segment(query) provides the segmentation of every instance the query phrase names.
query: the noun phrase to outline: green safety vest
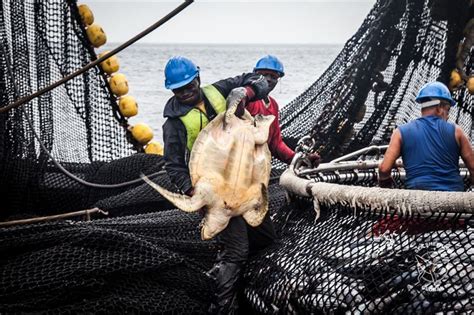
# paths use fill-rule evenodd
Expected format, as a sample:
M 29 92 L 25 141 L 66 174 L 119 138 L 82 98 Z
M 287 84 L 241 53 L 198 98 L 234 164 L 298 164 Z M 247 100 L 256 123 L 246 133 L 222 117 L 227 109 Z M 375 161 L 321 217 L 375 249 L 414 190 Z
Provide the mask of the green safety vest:
M 196 139 L 199 133 L 202 129 L 206 127 L 209 122 L 208 117 L 197 108 L 194 108 L 185 115 L 180 117 L 186 129 L 187 135 L 187 147 L 190 152 Z M 226 101 L 223 95 L 212 85 L 208 85 L 201 88 L 204 94 L 209 101 L 211 105 L 216 112 L 218 114 L 226 110 Z

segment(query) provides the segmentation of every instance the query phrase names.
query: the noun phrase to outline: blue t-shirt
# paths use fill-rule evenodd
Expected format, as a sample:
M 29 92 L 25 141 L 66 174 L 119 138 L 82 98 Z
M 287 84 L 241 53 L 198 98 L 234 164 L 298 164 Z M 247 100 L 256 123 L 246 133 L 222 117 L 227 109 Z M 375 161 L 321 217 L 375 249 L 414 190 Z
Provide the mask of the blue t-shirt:
M 464 191 L 464 184 L 459 172 L 459 165 L 460 149 L 455 138 L 455 125 L 447 122 L 436 116 L 424 116 L 399 127 L 402 140 L 401 152 L 406 173 L 406 180 L 405 184 L 407 188 L 412 189 L 443 191 Z

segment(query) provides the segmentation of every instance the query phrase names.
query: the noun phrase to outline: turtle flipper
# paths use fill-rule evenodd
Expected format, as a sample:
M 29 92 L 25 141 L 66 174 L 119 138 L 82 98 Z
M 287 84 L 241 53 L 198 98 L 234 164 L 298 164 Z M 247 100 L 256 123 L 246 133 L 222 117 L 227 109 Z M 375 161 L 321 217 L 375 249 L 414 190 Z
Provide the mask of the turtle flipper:
M 197 194 L 191 197 L 184 195 L 171 192 L 153 182 L 146 176 L 142 174 L 141 177 L 144 181 L 156 190 L 165 198 L 172 203 L 178 208 L 186 212 L 193 212 L 197 211 L 206 205 L 206 201 L 202 198 L 201 194 Z
M 201 236 L 202 240 L 207 240 L 211 239 L 226 228 L 231 218 L 231 216 L 227 214 L 225 210 L 224 211 L 220 208 L 215 207 L 207 210 L 205 217 L 201 223 Z
M 254 123 L 255 127 L 254 128 L 254 135 L 255 143 L 260 145 L 268 142 L 270 125 L 271 125 L 275 118 L 275 116 L 273 115 L 260 115 L 260 114 L 253 117 L 255 118 Z
M 261 183 L 261 197 L 257 200 L 247 204 L 242 205 L 242 207 L 248 206 L 250 208 L 242 214 L 245 221 L 251 226 L 255 227 L 261 224 L 268 210 L 268 193 L 267 188 L 265 184 Z

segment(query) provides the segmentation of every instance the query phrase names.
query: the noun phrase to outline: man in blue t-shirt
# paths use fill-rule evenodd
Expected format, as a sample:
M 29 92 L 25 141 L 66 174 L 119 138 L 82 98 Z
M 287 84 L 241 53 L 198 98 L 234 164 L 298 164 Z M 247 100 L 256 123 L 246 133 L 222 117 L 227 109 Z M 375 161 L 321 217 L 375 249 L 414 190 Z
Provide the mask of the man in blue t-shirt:
M 456 105 L 448 89 L 442 82 L 427 83 L 419 92 L 415 102 L 420 103 L 422 117 L 401 126 L 393 132 L 389 146 L 379 167 L 379 186 L 383 188 L 393 188 L 393 180 L 391 176 L 391 170 L 397 158 L 402 156 L 403 161 L 406 172 L 406 188 L 411 189 L 443 191 L 463 191 L 464 187 L 462 178 L 459 172 L 459 156 L 463 160 L 470 173 L 471 183 L 474 183 L 474 153 L 470 142 L 465 134 L 459 126 L 447 122 L 450 107 Z

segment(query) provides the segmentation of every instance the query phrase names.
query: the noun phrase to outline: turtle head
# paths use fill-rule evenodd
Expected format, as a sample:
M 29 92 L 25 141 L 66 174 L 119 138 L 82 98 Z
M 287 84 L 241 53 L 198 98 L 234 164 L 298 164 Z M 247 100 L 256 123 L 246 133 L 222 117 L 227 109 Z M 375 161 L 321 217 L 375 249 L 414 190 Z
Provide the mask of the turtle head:
M 275 118 L 275 116 L 273 115 L 265 115 L 259 114 L 254 116 L 254 121 L 255 127 L 265 129 L 269 129 L 271 125 Z

